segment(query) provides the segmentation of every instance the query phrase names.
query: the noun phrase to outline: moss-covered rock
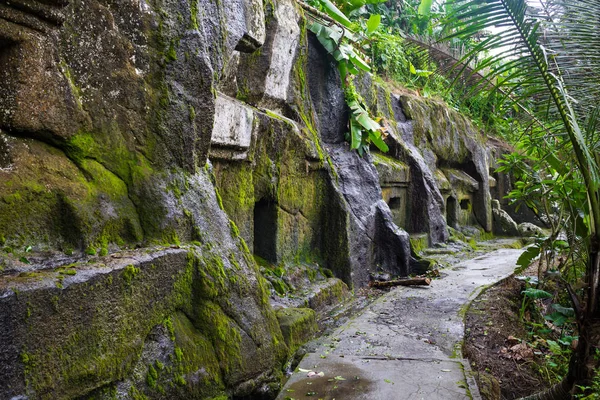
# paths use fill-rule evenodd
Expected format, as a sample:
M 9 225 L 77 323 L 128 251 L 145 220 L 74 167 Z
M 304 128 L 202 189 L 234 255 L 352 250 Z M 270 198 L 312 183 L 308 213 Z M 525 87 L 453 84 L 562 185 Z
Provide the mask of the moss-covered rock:
M 297 349 L 312 338 L 318 329 L 316 322 L 316 315 L 314 310 L 309 308 L 284 308 L 277 310 L 276 313 L 282 332 L 291 356 L 295 353 Z
M 2 373 L 10 384 L 2 389 L 2 396 L 8 398 L 21 394 L 34 398 L 71 398 L 84 395 L 110 383 L 128 378 L 134 385 L 136 366 L 145 350 L 152 342 L 152 331 L 158 325 L 167 324 L 173 342 L 171 375 L 162 383 L 166 390 L 168 382 L 178 382 L 190 390 L 177 390 L 178 397 L 190 398 L 191 393 L 214 393 L 244 384 L 283 364 L 287 351 L 275 315 L 267 308 L 265 283 L 255 275 L 255 267 L 244 265 L 240 270 L 208 249 L 193 248 L 125 254 L 93 264 L 74 265 L 75 274 L 63 274 L 59 271 L 45 271 L 25 276 L 5 277 L 2 283 L 2 298 L 0 302 L 2 329 L 1 336 L 7 338 L 1 349 Z M 137 382 L 136 387 L 150 398 L 161 397 Z M 146 382 L 151 389 L 155 384 Z

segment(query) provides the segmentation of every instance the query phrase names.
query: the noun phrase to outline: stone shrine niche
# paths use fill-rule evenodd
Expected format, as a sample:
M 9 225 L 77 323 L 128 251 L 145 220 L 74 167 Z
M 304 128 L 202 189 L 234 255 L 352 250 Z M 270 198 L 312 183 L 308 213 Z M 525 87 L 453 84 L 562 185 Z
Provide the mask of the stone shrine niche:
M 455 229 L 459 229 L 459 213 L 457 201 L 455 197 L 449 196 L 446 202 L 446 215 L 447 225 Z
M 84 120 L 68 81 L 59 67 L 60 63 L 56 45 L 56 31 L 64 21 L 64 8 L 68 3 L 60 0 L 0 0 L 0 129 L 12 135 L 28 137 L 46 141 L 58 141 L 66 139 L 73 135 Z
M 408 229 L 408 219 L 407 215 L 409 206 L 408 204 L 409 198 L 410 171 L 408 166 L 400 161 L 374 152 L 373 156 L 375 165 L 378 172 L 381 190 L 383 199 L 388 205 L 391 211 L 393 218 L 393 222 L 399 227 L 403 229 Z
M 276 203 L 269 199 L 262 199 L 255 203 L 254 212 L 254 225 L 253 248 L 254 254 L 273 264 L 277 264 L 280 260 L 278 256 L 277 245 L 277 230 L 278 212 Z
M 446 168 L 442 168 L 435 171 L 436 180 L 441 192 L 445 199 L 446 205 L 446 219 L 447 225 L 458 230 L 461 226 L 473 226 L 479 224 L 473 209 L 477 193 L 480 189 L 480 183 L 472 176 L 462 169 Z

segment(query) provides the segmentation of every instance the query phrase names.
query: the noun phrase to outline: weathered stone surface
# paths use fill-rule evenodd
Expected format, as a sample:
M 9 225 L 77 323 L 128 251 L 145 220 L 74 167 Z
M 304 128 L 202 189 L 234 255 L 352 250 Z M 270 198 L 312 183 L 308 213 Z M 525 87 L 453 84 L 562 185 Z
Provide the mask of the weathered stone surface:
M 371 272 L 404 275 L 424 268 L 412 258 L 408 235 L 397 226 L 427 233 L 429 244 L 447 240 L 444 197 L 475 189 L 474 214 L 486 228 L 487 163 L 479 135 L 466 121 L 437 102 L 409 96 L 393 96 L 365 74 L 356 82 L 373 110 L 388 118 L 391 154 L 358 156 L 343 143 L 347 124 L 347 110 L 336 67 L 309 33 L 294 0 L 170 1 L 27 1 L 28 7 L 0 5 L 0 245 L 0 383 L 0 397 L 57 398 L 147 398 L 274 397 L 288 350 L 268 298 L 267 284 L 259 274 L 252 252 L 281 267 L 302 262 L 334 273 L 308 301 L 311 308 L 324 309 L 345 298 L 349 287 L 365 286 Z M 443 197 L 436 177 L 441 169 L 454 169 L 475 179 L 447 179 L 449 187 Z
M 292 72 L 296 59 L 301 39 L 301 31 L 299 25 L 300 16 L 293 0 L 281 0 L 266 4 L 266 40 L 261 50 L 250 55 L 241 55 L 237 78 L 238 92 L 237 97 L 243 99 L 251 104 L 276 110 L 281 110 L 289 107 L 286 103 L 291 100 L 289 96 L 292 84 Z
M 516 222 L 512 219 L 508 213 L 500 208 L 500 203 L 496 200 L 492 200 L 492 209 L 494 220 L 494 233 L 496 234 L 512 236 L 519 236 L 520 232 Z
M 240 233 L 254 253 L 274 264 L 324 259 L 329 245 L 324 244 L 322 224 L 327 210 L 334 207 L 327 202 L 327 174 L 320 166 L 318 150 L 306 129 L 300 129 L 295 122 L 271 112 L 267 114 L 256 112 L 255 136 L 256 141 L 247 152 L 247 162 L 233 162 L 222 157 L 212 160 L 217 184 L 224 208 L 239 228 Z
M 410 182 L 410 168 L 404 163 L 402 161 L 391 158 L 378 153 L 373 153 L 373 161 L 378 173 L 381 186 L 407 186 Z
M 410 167 L 410 181 L 408 186 L 407 217 L 402 227 L 411 233 L 428 232 L 430 245 L 446 241 L 448 237 L 444 215 L 444 200 L 435 178 L 435 155 L 426 145 L 419 148 L 415 147 L 414 121 L 409 120 L 405 114 L 400 96 L 393 95 L 380 85 L 374 83 L 369 74 L 365 74 L 354 81 L 358 89 L 371 107 L 387 118 L 386 122 L 390 128 L 390 134 L 387 140 L 390 150 L 389 156 L 401 161 Z
M 465 172 L 460 170 L 452 169 L 442 169 L 443 172 L 448 179 L 448 181 L 454 190 L 461 190 L 467 192 L 475 192 L 479 190 L 480 186 L 479 182 Z
M 42 140 L 58 140 L 71 137 L 77 131 L 78 127 L 86 122 L 84 113 L 70 87 L 70 83 L 56 61 L 58 57 L 55 38 L 53 32 L 63 24 L 65 18 L 63 10 L 65 4 L 46 4 L 34 1 L 27 7 L 6 3 L 0 11 L 0 126 L 18 135 L 33 137 Z
M 330 278 L 315 286 L 308 298 L 308 306 L 317 312 L 322 314 L 327 310 L 340 305 L 346 301 L 350 297 L 350 293 L 346 284 L 338 278 Z
M 465 117 L 448 108 L 443 103 L 433 100 L 403 94 L 400 99 L 404 113 L 408 119 L 412 120 L 412 132 L 409 136 L 420 151 L 427 155 L 425 159 L 430 168 L 438 167 L 450 167 L 461 166 L 458 168 L 474 178 L 479 184 L 481 189 L 474 192 L 474 198 L 473 211 L 480 225 L 487 231 L 492 231 L 491 195 L 489 189 L 489 162 L 483 136 Z
M 341 143 L 345 141 L 345 133 L 347 129 L 348 112 L 343 91 L 341 87 L 341 80 L 338 70 L 323 47 L 313 33 L 308 33 L 309 50 L 308 69 L 308 82 L 312 106 L 318 117 L 316 126 L 324 143 Z
M 223 4 L 225 8 L 225 19 L 227 22 L 228 38 L 228 42 L 235 43 L 235 49 L 242 52 L 252 53 L 261 47 L 264 43 L 266 35 L 265 26 L 265 18 L 263 8 L 263 2 L 260 0 L 235 0 L 228 1 Z M 239 18 L 242 14 L 245 18 Z
M 378 173 L 383 199 L 388 205 L 392 213 L 394 223 L 399 227 L 403 229 L 407 228 L 408 209 L 410 200 L 408 188 L 410 185 L 410 169 L 408 165 L 398 160 L 377 153 L 373 153 L 373 161 Z
M 255 51 L 265 39 L 261 1 L 210 2 L 114 2 L 75 0 L 54 14 L 55 2 L 28 2 L 46 13 L 43 18 L 0 5 L 0 196 L 0 223 L 2 251 L 0 310 L 0 380 L 11 385 L 0 385 L 0 398 L 25 395 L 29 398 L 83 398 L 115 392 L 124 398 L 165 398 L 204 398 L 229 393 L 244 397 L 277 386 L 287 350 L 273 311 L 268 307 L 268 293 L 247 248 L 239 241 L 237 228 L 220 209 L 209 169 L 204 170 L 212 134 L 216 98 L 212 92 L 224 66 L 238 51 Z M 152 244 L 197 243 L 191 250 L 158 250 Z M 239 143 L 223 134 L 219 137 L 226 146 L 249 147 L 246 135 Z M 150 365 L 156 370 L 156 382 L 168 393 L 163 394 L 145 378 L 152 375 Z M 306 138 L 307 154 L 318 153 Z M 133 253 L 119 251 L 136 246 L 145 248 Z M 54 267 L 75 264 L 62 272 Z M 158 372 L 158 360 L 166 367 Z
M 353 152 L 349 152 L 347 144 L 342 145 L 331 145 L 326 147 L 329 153 L 338 176 L 336 190 L 343 196 L 349 211 L 349 217 L 348 242 L 352 250 L 350 257 L 351 283 L 357 287 L 363 286 L 369 281 L 369 277 L 370 269 L 376 266 L 386 272 L 402 276 L 408 275 L 410 263 L 410 246 L 408 234 L 397 227 L 392 221 L 392 216 L 388 205 L 383 201 L 378 176 L 369 154 L 362 158 Z
M 250 147 L 253 138 L 254 122 L 254 114 L 253 110 L 242 103 L 227 96 L 222 94 L 218 94 L 215 104 L 215 111 L 211 143 L 211 157 L 218 154 L 215 148 L 221 147 L 230 148 L 233 150 L 247 151 Z
M 409 187 L 410 199 L 408 229 L 412 233 L 427 232 L 430 246 L 436 243 L 445 242 L 448 238 L 448 233 L 446 227 L 446 221 L 443 214 L 444 206 L 444 200 L 436 183 L 435 178 L 421 154 L 416 147 L 407 142 L 403 142 L 400 138 L 392 136 L 391 140 L 397 139 L 394 151 L 398 158 L 406 160 L 411 167 L 411 183 Z
M 288 347 L 290 354 L 293 354 L 302 345 L 311 339 L 318 329 L 316 322 L 316 315 L 314 310 L 310 308 L 283 308 L 276 311 L 277 318 L 279 322 L 283 336 Z
M 131 375 L 141 357 L 147 362 L 145 368 L 159 360 L 167 365 L 167 356 L 174 368 L 160 372 L 168 382 L 179 382 L 184 387 L 164 385 L 175 399 L 196 392 L 204 396 L 222 393 L 225 386 L 235 387 L 255 378 L 281 362 L 287 352 L 273 312 L 265 308 L 266 294 L 263 281 L 257 278 L 255 270 L 242 260 L 234 262 L 237 250 L 231 249 L 230 257 L 207 248 L 192 248 L 133 252 L 55 270 L 36 272 L 24 277 L 18 276 L 5 277 L 0 284 L 0 336 L 3 340 L 0 350 L 0 374 L 9 385 L 0 387 L 0 394 L 4 399 L 21 395 L 36 398 L 71 398 L 81 396 L 112 383 L 119 385 L 118 381 Z M 133 379 L 134 389 L 151 397 L 156 397 L 156 388 Z M 168 337 L 160 339 L 154 333 L 162 323 L 169 331 Z M 200 347 L 189 346 L 188 341 L 196 341 Z
M 518 230 L 521 236 L 526 237 L 543 236 L 545 235 L 543 230 L 539 227 L 531 223 L 529 223 L 525 222 L 518 225 Z

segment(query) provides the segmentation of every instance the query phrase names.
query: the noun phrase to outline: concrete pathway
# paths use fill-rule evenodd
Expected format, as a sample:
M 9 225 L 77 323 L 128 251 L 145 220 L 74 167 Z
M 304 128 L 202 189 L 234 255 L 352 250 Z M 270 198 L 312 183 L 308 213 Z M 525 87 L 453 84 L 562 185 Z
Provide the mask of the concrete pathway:
M 522 250 L 501 249 L 455 265 L 442 271 L 442 279 L 434 280 L 430 287 L 397 287 L 374 302 L 348 323 L 340 327 L 327 337 L 321 338 L 307 347 L 310 349 L 279 395 L 278 400 L 334 400 L 387 400 L 420 399 L 429 400 L 480 399 L 477 387 L 469 372 L 470 368 L 468 362 L 462 358 L 461 350 L 464 330 L 462 310 L 486 286 L 511 274 Z

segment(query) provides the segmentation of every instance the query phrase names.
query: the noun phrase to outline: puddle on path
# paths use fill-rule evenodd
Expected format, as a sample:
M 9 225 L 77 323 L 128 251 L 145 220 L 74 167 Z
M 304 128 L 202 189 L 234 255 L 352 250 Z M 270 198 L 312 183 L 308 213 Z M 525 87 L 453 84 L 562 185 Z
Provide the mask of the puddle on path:
M 337 363 L 331 364 L 327 363 L 324 377 L 307 377 L 295 382 L 285 389 L 283 395 L 283 400 L 313 400 L 317 399 L 330 400 L 339 399 L 337 400 L 356 398 L 360 394 L 364 394 L 370 392 L 373 386 L 373 381 L 369 379 L 365 378 L 361 370 L 353 365 Z M 335 379 L 339 376 L 345 380 Z M 296 374 L 307 374 L 300 372 L 296 372 Z M 314 372 L 321 372 L 317 370 Z

